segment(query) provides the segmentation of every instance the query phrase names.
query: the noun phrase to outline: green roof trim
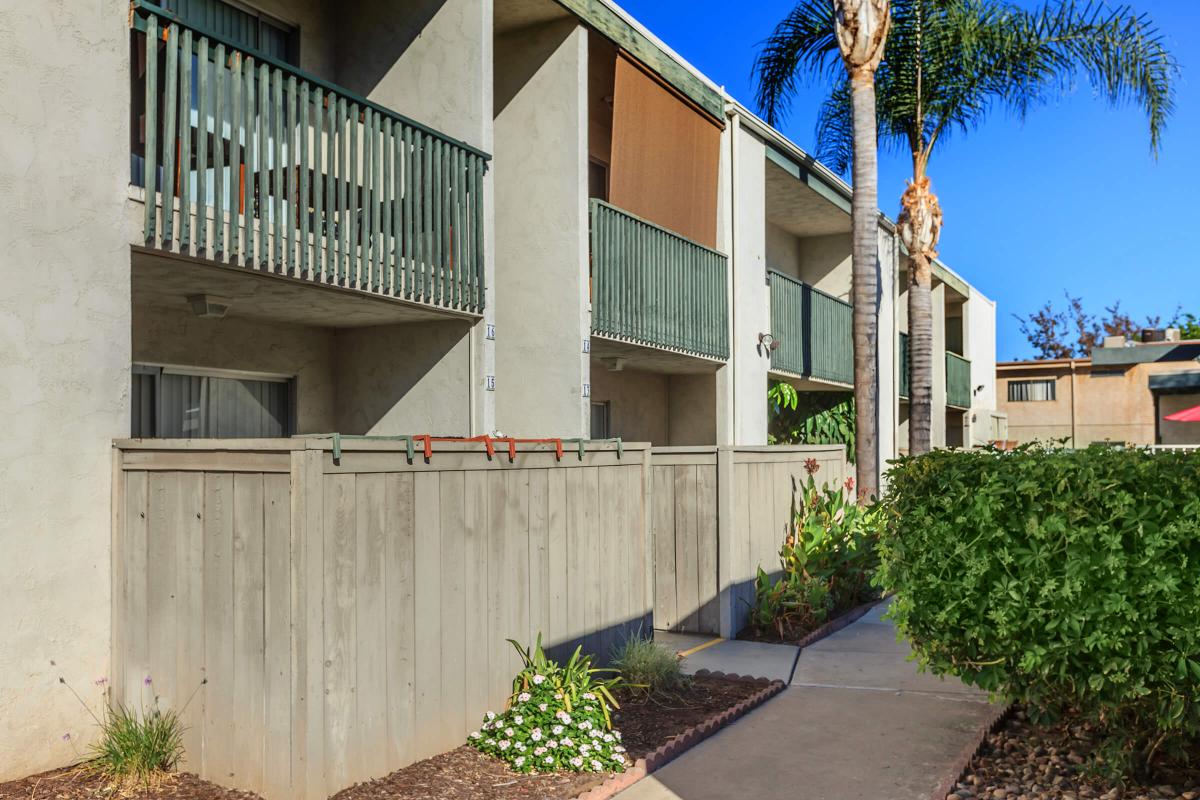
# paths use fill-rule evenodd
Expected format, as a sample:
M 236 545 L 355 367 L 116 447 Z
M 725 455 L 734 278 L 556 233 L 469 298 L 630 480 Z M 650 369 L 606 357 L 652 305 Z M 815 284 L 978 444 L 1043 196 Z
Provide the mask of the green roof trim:
M 780 167 L 810 188 L 819 195 L 828 200 L 847 214 L 851 213 L 851 201 L 811 170 L 768 143 L 766 147 L 766 155 L 768 160 Z
M 956 275 L 949 271 L 947 267 L 935 259 L 932 266 L 932 271 L 934 276 L 948 286 L 963 296 L 969 298 L 971 294 L 969 285 L 963 280 Z
M 558 3 L 591 27 L 631 54 L 657 74 L 670 85 L 723 125 L 725 105 L 723 96 L 700 79 L 624 19 L 612 8 L 599 0 L 557 0 Z

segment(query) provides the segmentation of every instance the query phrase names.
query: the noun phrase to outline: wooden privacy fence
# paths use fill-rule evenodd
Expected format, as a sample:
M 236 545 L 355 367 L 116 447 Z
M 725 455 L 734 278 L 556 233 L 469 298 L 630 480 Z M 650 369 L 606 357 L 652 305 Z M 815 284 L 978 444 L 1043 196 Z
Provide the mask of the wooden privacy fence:
M 848 474 L 844 448 L 841 444 L 761 447 L 654 447 L 651 471 L 653 497 L 651 527 L 654 549 L 654 622 L 656 628 L 734 636 L 745 625 L 754 594 L 754 580 L 760 565 L 769 573 L 778 573 L 778 552 L 793 520 L 793 498 L 796 487 L 807 479 L 806 462 L 811 459 L 818 465 L 817 482 L 840 484 Z
M 506 638 L 530 641 L 540 630 L 549 644 L 605 653 L 631 631 L 650 628 L 652 586 L 647 518 L 651 452 L 639 445 L 594 445 L 558 459 L 550 446 L 522 446 L 511 464 L 506 454 L 490 460 L 477 446 L 444 444 L 428 459 L 409 461 L 401 443 L 346 441 L 336 461 L 328 439 L 285 440 L 125 441 L 114 447 L 113 559 L 113 685 L 115 701 L 137 705 L 157 694 L 163 708 L 184 709 L 186 768 L 216 781 L 276 798 L 318 798 L 460 744 L 488 708 L 502 708 L 519 663 Z

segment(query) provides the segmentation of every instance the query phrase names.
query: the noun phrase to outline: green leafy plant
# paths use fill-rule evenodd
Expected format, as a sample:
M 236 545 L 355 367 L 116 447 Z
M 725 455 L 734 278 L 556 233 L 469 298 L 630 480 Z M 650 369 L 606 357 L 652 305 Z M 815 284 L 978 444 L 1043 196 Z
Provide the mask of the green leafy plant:
M 1034 714 L 1050 717 L 1071 709 L 1099 727 L 1107 736 L 1101 769 L 1148 771 L 1160 756 L 1177 752 L 1200 736 L 1200 571 L 1200 455 L 1099 448 L 1076 450 L 1027 445 L 1012 451 L 942 451 L 898 460 L 888 475 L 887 526 L 880 544 L 882 585 L 897 593 L 891 614 L 926 668 L 1026 704 Z
M 773 635 L 781 639 L 794 638 L 817 627 L 832 614 L 876 596 L 871 580 L 878 564 L 875 543 L 884 518 L 878 505 L 860 506 L 854 501 L 852 479 L 837 487 L 818 486 L 813 478 L 818 468 L 812 463 L 805 483 L 797 487 L 793 530 L 779 550 L 782 575 L 773 581 L 760 566 L 755 583 L 755 603 L 751 610 L 750 624 L 758 636 Z
M 827 392 L 799 392 L 787 382 L 775 382 L 768 388 L 769 440 L 771 444 L 845 444 L 847 449 L 847 457 L 853 464 L 855 448 L 855 405 L 852 395 Z
M 158 696 L 154 694 L 152 680 L 148 675 L 143 681 L 143 688 L 152 694 L 152 704 L 138 708 L 119 704 L 106 706 L 102 714 L 98 714 L 60 677 L 59 682 L 68 687 L 100 728 L 100 737 L 90 748 L 86 766 L 102 774 L 117 788 L 135 790 L 157 786 L 175 770 L 184 754 L 182 713 L 191 702 L 191 697 L 180 711 L 160 709 Z M 191 695 L 208 682 L 205 678 Z M 96 685 L 106 684 L 106 680 L 101 679 Z M 63 739 L 71 739 L 68 733 Z
M 523 667 L 513 680 L 513 693 L 503 714 L 488 712 L 479 730 L 470 734 L 467 741 L 477 749 L 505 761 L 513 770 L 526 773 L 563 771 L 586 772 L 624 771 L 626 758 L 620 732 L 612 729 L 610 709 L 619 707 L 612 693 L 621 681 L 615 670 L 592 667 L 591 655 L 583 655 L 579 646 L 565 665 L 560 665 L 544 655 L 540 633 L 533 647 L 527 649 L 514 640 L 508 639 L 523 660 Z M 614 674 L 609 678 L 600 678 L 603 673 Z
M 681 660 L 675 652 L 656 643 L 653 639 L 637 634 L 629 637 L 614 650 L 612 662 L 628 686 L 640 693 L 660 696 L 679 692 L 691 686 L 691 679 L 682 670 Z

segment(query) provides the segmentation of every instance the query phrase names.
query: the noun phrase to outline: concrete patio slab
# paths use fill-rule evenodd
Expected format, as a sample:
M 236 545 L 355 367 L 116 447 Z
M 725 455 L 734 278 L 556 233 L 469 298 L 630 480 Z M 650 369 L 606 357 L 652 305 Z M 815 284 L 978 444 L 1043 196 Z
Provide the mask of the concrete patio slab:
M 985 692 L 965 685 L 956 679 L 947 679 L 927 673 L 918 672 L 914 662 L 898 662 L 894 653 L 856 653 L 854 659 L 847 659 L 844 652 L 818 650 L 814 647 L 805 651 L 799 660 L 791 681 L 791 685 L 838 686 L 958 694 L 985 696 Z
M 654 630 L 654 637 L 655 642 L 676 652 L 683 652 L 710 642 L 718 637 L 712 634 L 705 634 L 685 633 L 660 630 Z
M 789 682 L 799 649 L 792 645 L 787 645 L 731 640 L 722 640 L 716 644 L 694 652 L 684 658 L 683 667 L 686 672 L 693 674 L 702 669 Z

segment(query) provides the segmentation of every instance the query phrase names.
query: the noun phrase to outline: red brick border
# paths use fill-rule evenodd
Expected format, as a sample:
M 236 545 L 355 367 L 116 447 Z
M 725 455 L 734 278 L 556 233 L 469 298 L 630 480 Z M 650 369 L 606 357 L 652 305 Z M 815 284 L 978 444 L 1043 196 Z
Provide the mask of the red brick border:
M 931 800 L 946 800 L 947 796 L 955 792 L 955 787 L 965 776 L 982 747 L 988 737 L 1008 721 L 1015 707 L 1013 704 L 1008 704 L 997 711 L 991 719 L 980 726 L 977 736 L 964 749 L 954 764 L 953 771 L 934 791 L 931 796 Z
M 600 785 L 578 796 L 575 800 L 607 800 L 663 766 L 684 752 L 781 692 L 786 687 L 782 681 L 723 673 L 718 671 L 699 670 L 696 675 L 763 684 L 763 688 L 746 699 L 685 730 L 641 759 L 623 773 L 613 776 Z
M 833 619 L 807 634 L 794 644 L 802 649 L 847 627 L 860 619 L 873 608 L 889 598 L 885 597 L 861 604 Z M 787 641 L 782 644 L 791 644 Z

